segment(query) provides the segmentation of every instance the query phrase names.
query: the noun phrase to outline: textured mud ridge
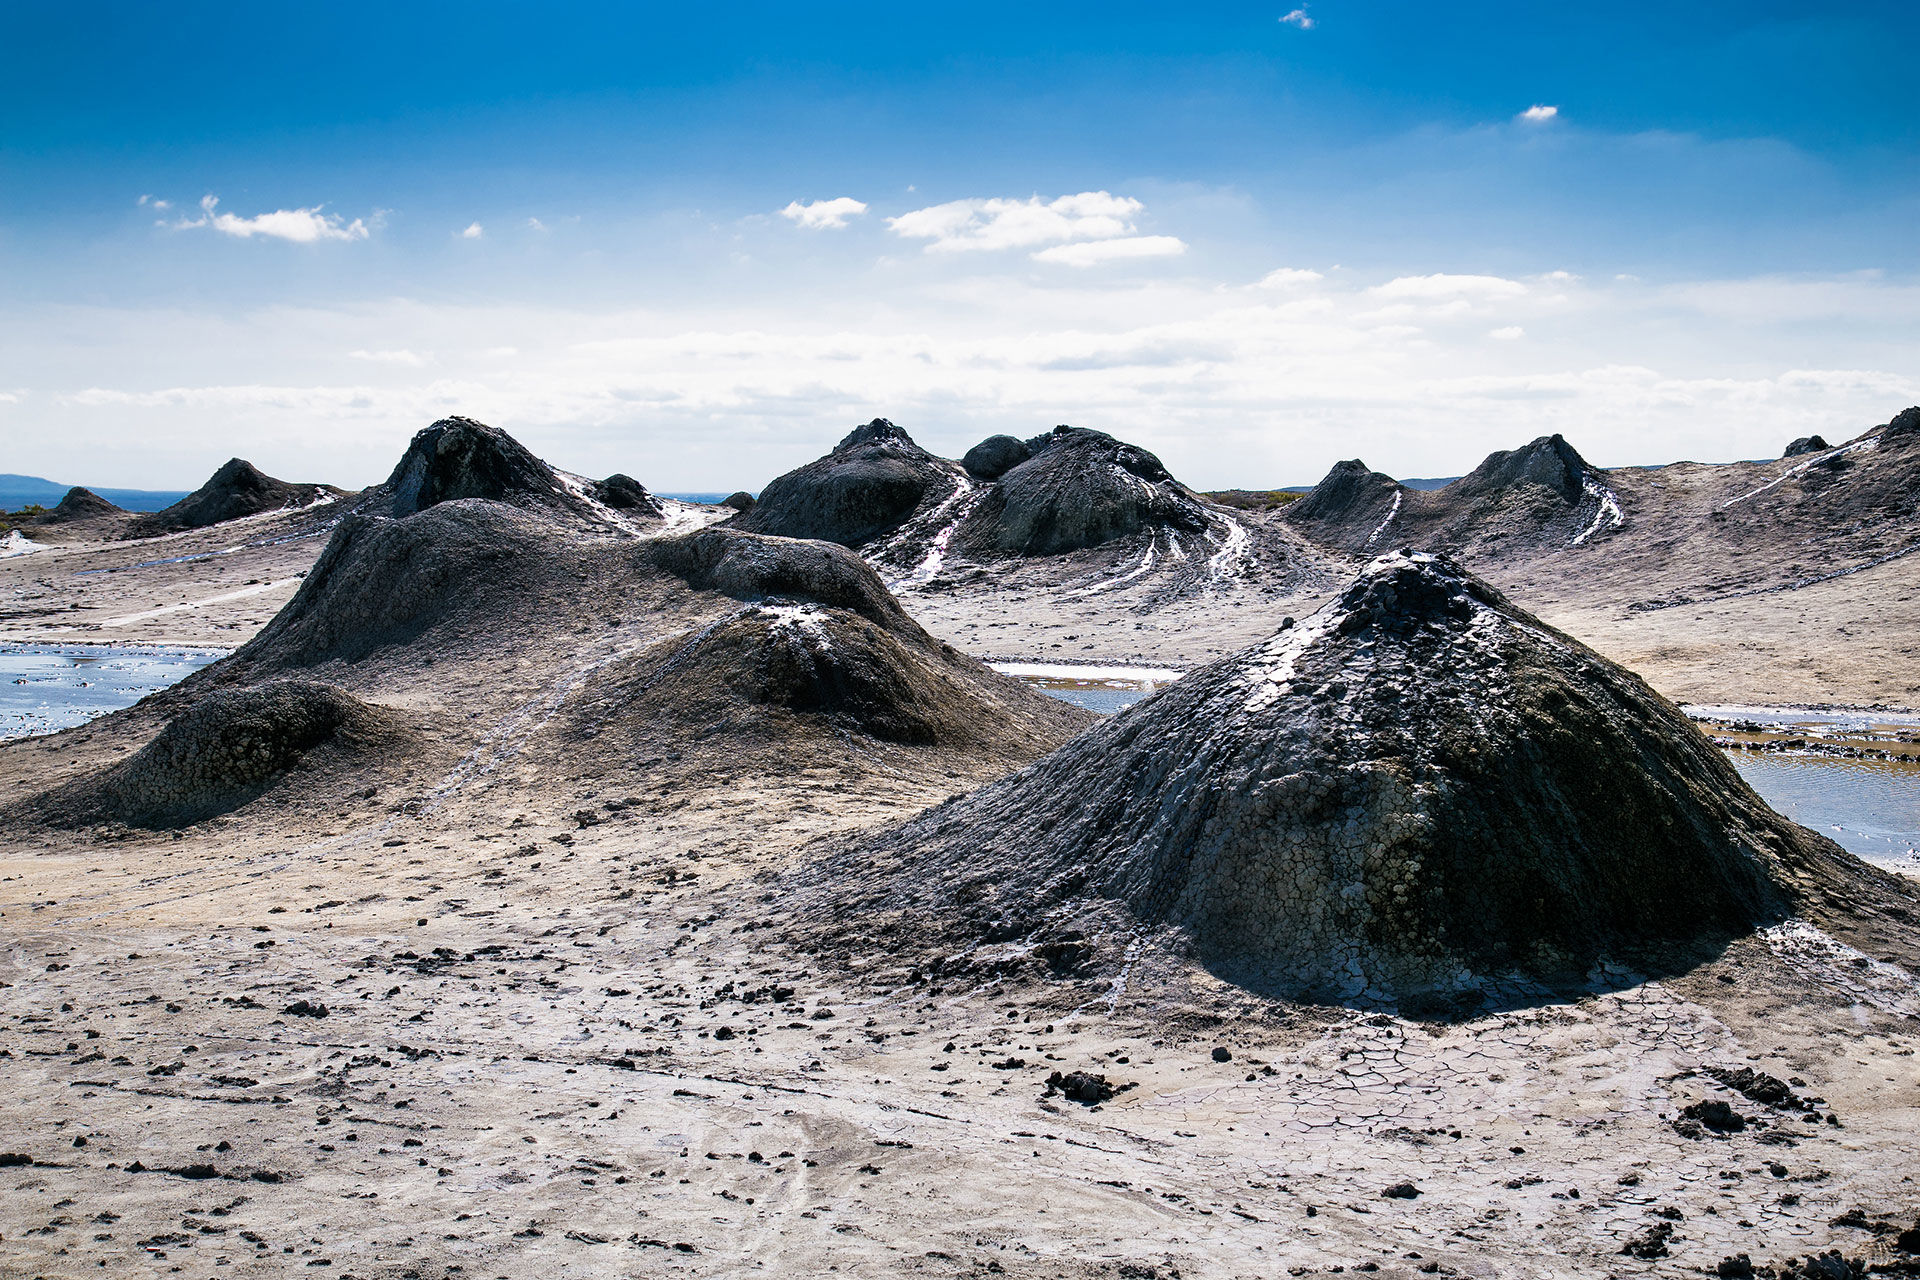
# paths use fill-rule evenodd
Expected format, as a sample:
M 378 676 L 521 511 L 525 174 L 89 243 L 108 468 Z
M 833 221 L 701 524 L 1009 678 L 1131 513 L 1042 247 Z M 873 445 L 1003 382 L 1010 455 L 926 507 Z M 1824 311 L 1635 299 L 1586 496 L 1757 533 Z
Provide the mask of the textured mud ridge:
M 1731 937 L 1802 910 L 1909 912 L 1914 892 L 1768 810 L 1682 714 L 1629 673 L 1530 617 L 1448 560 L 1400 553 L 1376 559 L 1335 603 L 1260 645 L 1194 673 L 1017 774 L 840 852 L 813 871 L 800 916 L 827 947 L 880 945 L 915 962 L 969 948 L 1031 950 L 1093 971 L 1120 967 L 1132 935 L 1167 934 L 1218 976 L 1271 996 L 1461 1012 L 1530 991 L 1579 988 L 1609 964 L 1685 968 Z
M 308 773 L 348 771 L 358 774 L 379 763 L 376 757 L 402 747 L 410 733 L 405 719 L 325 684 L 286 680 L 238 691 L 214 691 L 175 719 L 134 755 L 100 774 L 71 783 L 35 806 L 44 817 L 63 824 L 114 821 L 149 827 L 183 826 L 239 808 L 260 796 L 297 767 Z
M 954 540 L 980 557 L 999 554 L 1050 555 L 1093 547 L 1146 530 L 1169 529 L 1198 533 L 1208 527 L 1207 515 L 1197 499 L 1172 477 L 1154 454 L 1100 432 L 1063 426 L 1024 445 L 1029 457 L 1004 470 L 959 528 Z M 968 454 L 980 466 L 979 451 L 995 443 L 991 439 Z M 1008 455 L 1004 451 L 990 460 L 995 466 Z

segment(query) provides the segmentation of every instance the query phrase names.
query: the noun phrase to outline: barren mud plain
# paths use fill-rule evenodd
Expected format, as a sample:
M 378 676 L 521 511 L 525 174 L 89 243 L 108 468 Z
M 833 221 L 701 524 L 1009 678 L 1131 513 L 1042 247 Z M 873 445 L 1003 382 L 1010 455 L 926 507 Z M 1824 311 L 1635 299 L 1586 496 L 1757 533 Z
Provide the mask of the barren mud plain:
M 167 691 L 74 729 L 0 744 L 0 1274 L 399 1277 L 874 1275 L 1083 1277 L 1864 1275 L 1920 1270 L 1920 891 L 1769 812 L 1672 702 L 1910 708 L 1919 702 L 1920 409 L 1833 447 L 1762 462 L 1598 470 L 1555 436 L 1494 457 L 1446 489 L 1419 495 L 1354 462 L 1303 500 L 1256 514 L 1194 495 L 1143 452 L 1090 431 L 988 441 L 962 461 L 936 459 L 881 421 L 737 507 L 697 507 L 551 470 L 501 432 L 453 418 L 415 436 L 386 484 L 352 494 L 223 469 L 177 529 L 87 506 L 21 531 L 35 549 L 0 560 L 0 641 L 234 649 Z M 1193 673 L 1104 721 L 992 672 L 981 659 L 1168 667 Z

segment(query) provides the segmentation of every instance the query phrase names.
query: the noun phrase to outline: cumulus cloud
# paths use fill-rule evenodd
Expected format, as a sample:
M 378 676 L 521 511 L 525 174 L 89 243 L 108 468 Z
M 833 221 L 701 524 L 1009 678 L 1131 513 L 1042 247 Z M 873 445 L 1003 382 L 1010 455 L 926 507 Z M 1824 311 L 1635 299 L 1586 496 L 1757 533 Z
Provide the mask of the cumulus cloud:
M 1084 268 L 1119 260 L 1177 256 L 1185 253 L 1187 246 L 1184 241 L 1172 236 L 1138 236 L 1117 239 L 1092 241 L 1054 246 L 1031 255 L 1035 261 Z
M 1374 288 L 1369 292 L 1383 298 L 1420 301 L 1465 298 L 1490 298 L 1519 296 L 1527 293 L 1527 286 L 1521 282 L 1489 275 L 1435 273 L 1430 275 L 1398 277 Z
M 1323 279 L 1323 274 L 1309 269 L 1287 268 L 1279 268 L 1270 272 L 1257 283 L 1259 288 L 1286 290 L 1301 288 Z
M 927 240 L 926 252 L 956 252 L 1023 248 L 1057 242 L 1116 239 L 1134 234 L 1134 218 L 1144 207 L 1135 199 L 1113 195 L 1103 190 L 1062 196 L 1047 202 L 1037 195 L 1028 199 L 964 199 L 931 206 L 888 219 L 889 228 L 902 237 Z
M 1314 20 L 1309 16 L 1305 7 L 1294 9 L 1283 15 L 1277 20 L 1281 23 L 1294 26 L 1302 30 L 1311 30 L 1315 25 Z
M 156 210 L 164 211 L 172 207 L 171 202 L 163 199 L 159 199 L 147 194 L 142 194 L 137 201 L 138 206 L 150 207 Z
M 1559 112 L 1559 107 L 1551 105 L 1534 104 L 1521 113 L 1516 118 L 1522 121 L 1533 123 L 1543 123 L 1555 119 Z
M 485 230 L 480 222 L 476 221 L 471 223 L 459 234 L 461 238 L 471 240 L 483 238 Z
M 781 215 L 808 229 L 839 229 L 847 226 L 850 218 L 862 215 L 869 209 L 867 203 L 848 197 L 839 197 L 834 199 L 814 201 L 804 204 L 795 200 L 780 211 Z
M 223 234 L 247 240 L 257 235 L 297 243 L 365 240 L 370 234 L 365 221 L 357 218 L 348 223 L 338 215 L 323 213 L 324 206 L 267 212 L 250 218 L 217 211 L 218 198 L 207 194 L 200 203 L 200 218 L 173 223 L 176 229 L 208 227 Z

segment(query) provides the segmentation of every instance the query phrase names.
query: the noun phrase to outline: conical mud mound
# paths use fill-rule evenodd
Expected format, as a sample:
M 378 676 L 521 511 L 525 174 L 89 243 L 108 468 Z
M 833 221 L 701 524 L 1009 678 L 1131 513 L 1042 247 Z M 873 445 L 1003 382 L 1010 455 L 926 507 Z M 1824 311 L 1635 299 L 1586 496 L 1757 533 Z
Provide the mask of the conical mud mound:
M 1209 525 L 1200 503 L 1172 477 L 1154 454 L 1096 431 L 1063 426 L 1024 445 L 1030 456 L 1005 470 L 957 529 L 954 544 L 978 555 L 1051 555 L 1093 547 L 1146 530 L 1173 529 L 1198 533 Z
M 406 722 L 390 711 L 369 705 L 331 686 L 297 681 L 277 681 L 252 689 L 213 692 L 173 720 L 146 746 L 101 774 L 70 784 L 43 801 L 43 811 L 56 821 L 96 822 L 104 819 L 151 827 L 180 826 L 237 809 L 262 795 L 288 771 L 299 767 L 312 772 L 331 766 L 361 769 L 408 738 Z
M 1286 507 L 1283 518 L 1317 542 L 1351 552 L 1362 552 L 1390 540 L 1390 528 L 1412 492 L 1391 477 L 1370 469 L 1364 462 L 1355 459 L 1339 462 L 1308 494 Z
M 235 458 L 222 465 L 204 485 L 184 499 L 154 514 L 139 516 L 130 531 L 139 537 L 202 528 L 253 515 L 306 506 L 340 496 L 343 491 L 328 485 L 288 483 L 267 475 L 243 459 Z
M 861 843 L 821 868 L 801 914 L 826 945 L 928 954 L 1082 954 L 1090 970 L 1119 968 L 1133 938 L 1161 938 L 1228 980 L 1274 996 L 1414 1008 L 1466 1008 L 1511 986 L 1579 987 L 1604 962 L 1663 965 L 1815 901 L 1913 893 L 1769 810 L 1685 717 L 1633 675 L 1527 615 L 1449 560 L 1397 553 L 1377 559 L 1333 604 L 1260 645 L 1194 673 L 1017 774 Z
M 48 525 L 74 523 L 101 517 L 127 514 L 119 507 L 82 486 L 69 489 L 58 504 L 34 523 Z
M 821 751 L 844 758 L 848 738 L 1024 760 L 1053 747 L 1094 721 L 1092 715 L 1035 692 L 933 639 L 904 613 L 869 566 L 851 551 L 828 543 L 766 537 L 728 529 L 711 529 L 648 545 L 649 558 L 690 586 L 740 602 L 710 621 L 658 643 L 616 665 L 569 710 L 575 729 L 657 743 L 663 737 L 695 744 L 709 741 L 728 754 L 763 746 L 792 759 Z
M 771 481 L 748 510 L 730 520 L 731 527 L 751 532 L 835 542 L 845 546 L 859 546 L 900 528 L 925 504 L 939 502 L 965 482 L 958 466 L 922 450 L 903 429 L 882 418 L 851 431 L 828 455 Z
M 662 510 L 649 493 L 633 479 L 618 473 L 603 482 L 581 481 L 573 484 L 507 433 L 469 418 L 455 416 L 438 421 L 417 433 L 381 490 L 385 498 L 385 514 L 403 518 L 443 503 L 473 499 L 592 518 L 600 516 L 595 504 L 616 509 L 628 517 L 658 518 Z

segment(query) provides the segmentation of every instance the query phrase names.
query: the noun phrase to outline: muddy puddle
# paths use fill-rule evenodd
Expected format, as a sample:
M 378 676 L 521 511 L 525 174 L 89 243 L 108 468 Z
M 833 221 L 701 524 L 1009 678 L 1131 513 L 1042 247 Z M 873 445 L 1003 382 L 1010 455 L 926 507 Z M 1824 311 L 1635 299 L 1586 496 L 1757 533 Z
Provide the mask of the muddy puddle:
M 116 647 L 81 645 L 41 645 L 0 643 L 0 741 L 53 732 L 78 725 L 105 713 L 128 706 L 222 657 L 224 651 L 167 647 Z

